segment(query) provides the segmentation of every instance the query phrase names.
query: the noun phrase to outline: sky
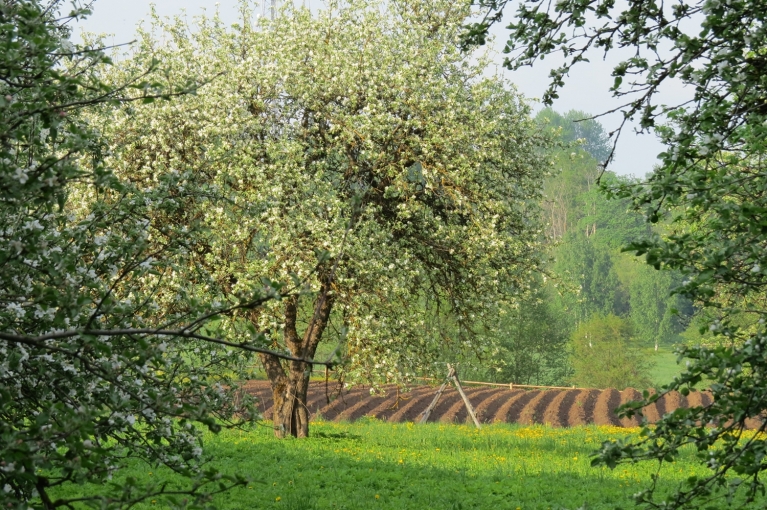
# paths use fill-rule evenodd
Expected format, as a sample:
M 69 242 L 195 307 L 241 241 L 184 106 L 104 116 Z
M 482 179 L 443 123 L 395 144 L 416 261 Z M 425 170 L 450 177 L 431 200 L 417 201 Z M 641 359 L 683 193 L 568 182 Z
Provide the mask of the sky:
M 121 44 L 133 40 L 137 24 L 148 15 L 152 2 L 161 16 L 169 16 L 180 14 L 184 8 L 188 15 L 197 15 L 204 9 L 211 15 L 218 5 L 224 22 L 234 23 L 237 19 L 237 0 L 147 0 L 96 0 L 93 4 L 93 14 L 75 28 L 75 35 L 83 30 L 88 32 L 113 34 L 105 40 L 109 44 Z M 599 55 L 591 55 L 591 62 L 579 64 L 565 81 L 565 87 L 560 90 L 559 97 L 553 104 L 554 109 L 563 113 L 575 109 L 591 114 L 602 113 L 620 104 L 608 91 L 612 83 L 611 71 L 619 56 L 612 56 L 606 61 Z M 656 155 L 664 149 L 653 134 L 636 135 L 633 125 L 624 129 L 617 147 L 615 160 L 609 168 L 619 174 L 644 177 L 657 162 Z M 551 56 L 532 67 L 511 72 L 502 68 L 503 56 L 501 52 L 505 42 L 505 23 L 499 23 L 492 30 L 495 40 L 491 44 L 496 54 L 497 70 L 507 78 L 528 98 L 533 100 L 541 97 L 547 86 L 549 70 L 561 62 Z M 687 95 L 680 85 L 672 84 L 661 97 L 664 103 L 675 104 Z M 616 113 L 598 119 L 609 133 L 619 126 L 622 116 Z M 304 0 L 314 7 L 321 5 L 319 0 L 312 0 Z M 542 107 L 537 101 L 533 106 L 537 110 Z

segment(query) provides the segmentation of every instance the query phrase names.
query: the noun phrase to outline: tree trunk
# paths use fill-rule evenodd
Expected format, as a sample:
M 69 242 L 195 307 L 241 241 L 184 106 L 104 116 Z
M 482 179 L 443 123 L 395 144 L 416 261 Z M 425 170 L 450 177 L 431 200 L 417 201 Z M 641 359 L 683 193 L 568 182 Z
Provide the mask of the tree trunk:
M 275 437 L 283 438 L 289 435 L 300 438 L 309 436 L 309 413 L 306 403 L 311 367 L 309 363 L 298 361 L 283 361 L 273 355 L 260 354 L 261 360 L 271 384 L 273 396 L 273 420 Z M 294 296 L 285 301 L 284 342 L 293 356 L 306 359 L 313 359 L 324 329 L 327 325 L 332 307 L 332 299 L 329 282 L 324 282 L 320 292 L 314 302 L 314 315 L 303 335 L 299 337 L 296 327 L 297 312 L 299 296 Z

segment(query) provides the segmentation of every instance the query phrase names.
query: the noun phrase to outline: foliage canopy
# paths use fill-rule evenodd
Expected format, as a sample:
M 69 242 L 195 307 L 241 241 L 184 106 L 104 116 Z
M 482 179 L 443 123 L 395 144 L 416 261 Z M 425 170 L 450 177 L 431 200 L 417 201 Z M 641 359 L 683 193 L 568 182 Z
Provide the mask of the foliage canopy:
M 394 382 L 409 380 L 447 350 L 470 351 L 489 357 L 492 351 L 483 326 L 503 303 L 512 303 L 529 288 L 530 275 L 536 271 L 539 236 L 537 201 L 547 164 L 541 148 L 547 141 L 529 116 L 529 108 L 504 82 L 482 76 L 487 60 L 463 54 L 455 44 L 469 7 L 445 1 L 392 2 L 384 11 L 373 1 L 332 2 L 318 14 L 288 6 L 273 20 L 256 20 L 251 5 L 243 4 L 243 24 L 227 28 L 216 18 L 197 18 L 197 29 L 191 34 L 182 21 L 156 21 L 152 32 L 144 32 L 136 52 L 123 60 L 110 78 L 119 82 L 157 57 L 169 71 L 155 78 L 171 87 L 197 76 L 218 76 L 191 96 L 176 101 L 106 110 L 98 121 L 114 142 L 112 160 L 119 174 L 138 182 L 151 182 L 168 175 L 179 175 L 180 193 L 203 186 L 226 198 L 218 207 L 190 200 L 173 222 L 197 222 L 205 228 L 189 239 L 195 260 L 213 280 L 200 280 L 193 271 L 179 271 L 174 277 L 197 284 L 201 291 L 229 300 L 263 274 L 277 281 L 305 280 L 307 293 L 219 324 L 222 332 L 233 338 L 248 327 L 267 332 L 267 345 L 311 358 L 324 337 L 338 342 L 339 369 L 349 381 Z M 274 386 L 278 434 L 306 435 L 309 428 L 303 399 L 309 368 L 301 364 L 288 365 L 266 355 L 261 360 Z M 317 252 L 334 254 L 317 265 Z M 169 219 L 158 214 L 153 221 L 164 224 Z

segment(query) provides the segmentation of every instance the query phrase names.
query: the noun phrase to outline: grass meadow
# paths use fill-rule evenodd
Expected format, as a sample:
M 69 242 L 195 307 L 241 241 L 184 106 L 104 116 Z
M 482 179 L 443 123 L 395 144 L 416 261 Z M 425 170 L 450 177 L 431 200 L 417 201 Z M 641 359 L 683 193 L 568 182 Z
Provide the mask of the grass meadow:
M 684 371 L 684 361 L 681 365 L 677 363 L 677 355 L 673 352 L 673 348 L 665 346 L 656 352 L 651 349 L 646 349 L 646 354 L 653 364 L 649 376 L 656 388 L 669 383 L 676 376 L 680 374 Z
M 559 429 L 542 426 L 525 427 L 505 424 L 490 425 L 478 430 L 468 425 L 393 423 L 364 420 L 355 423 L 313 422 L 311 428 L 312 437 L 300 440 L 275 440 L 269 422 L 251 431 L 225 431 L 205 436 L 205 449 L 216 466 L 227 472 L 237 472 L 252 478 L 253 484 L 216 496 L 215 505 L 221 509 L 280 509 L 284 510 L 347 509 L 509 509 L 514 510 L 609 509 L 633 507 L 632 494 L 647 485 L 656 466 L 650 463 L 618 467 L 614 470 L 590 467 L 590 455 L 602 441 L 637 433 L 637 430 L 591 426 Z M 691 475 L 702 475 L 705 471 L 695 463 L 693 452 L 686 452 L 682 459 L 663 468 L 659 474 L 662 491 L 668 491 Z M 167 472 L 144 465 L 135 465 L 120 476 L 134 476 L 144 483 L 162 480 L 173 486 L 175 480 Z M 135 507 L 142 509 L 164 508 L 161 499 Z

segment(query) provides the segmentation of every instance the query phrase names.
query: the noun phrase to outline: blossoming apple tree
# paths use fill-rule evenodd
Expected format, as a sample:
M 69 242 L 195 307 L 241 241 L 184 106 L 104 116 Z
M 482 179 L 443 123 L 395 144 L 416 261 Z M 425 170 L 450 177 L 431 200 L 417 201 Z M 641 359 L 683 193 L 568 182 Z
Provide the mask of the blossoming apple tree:
M 195 272 L 180 266 L 171 278 L 192 282 L 200 293 L 216 294 L 223 302 L 256 285 L 261 277 L 304 284 L 304 292 L 218 322 L 219 331 L 233 339 L 249 330 L 264 332 L 264 347 L 285 351 L 298 358 L 313 358 L 324 337 L 347 381 L 405 382 L 447 353 L 466 349 L 482 356 L 492 355 L 493 348 L 485 334 L 501 304 L 512 304 L 529 286 L 529 275 L 537 270 L 538 229 L 536 200 L 548 165 L 541 149 L 546 141 L 531 121 L 527 104 L 507 83 L 490 75 L 484 55 L 463 55 L 456 44 L 469 7 L 451 1 L 429 0 L 381 5 L 367 0 L 332 2 L 320 13 L 288 6 L 273 20 L 257 19 L 250 5 L 243 4 L 243 21 L 228 28 L 217 18 L 196 18 L 197 29 L 189 31 L 185 20 L 159 21 L 143 32 L 138 49 L 124 58 L 110 79 L 119 82 L 156 59 L 166 71 L 152 77 L 170 89 L 197 76 L 208 81 L 196 93 L 172 102 L 105 109 L 100 122 L 113 141 L 111 161 L 121 176 L 150 186 L 173 175 L 178 197 L 203 189 L 226 199 L 213 208 L 204 200 L 192 200 L 172 215 L 155 214 L 153 222 L 205 226 L 187 243 L 196 263 L 211 279 L 199 279 Z M 267 352 L 259 357 L 273 387 L 275 434 L 307 436 L 309 415 L 305 403 L 310 371 L 306 362 L 281 360 Z

